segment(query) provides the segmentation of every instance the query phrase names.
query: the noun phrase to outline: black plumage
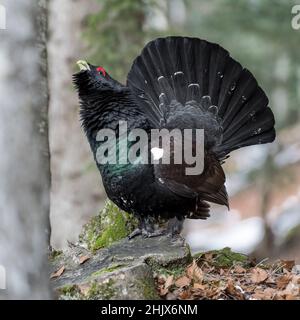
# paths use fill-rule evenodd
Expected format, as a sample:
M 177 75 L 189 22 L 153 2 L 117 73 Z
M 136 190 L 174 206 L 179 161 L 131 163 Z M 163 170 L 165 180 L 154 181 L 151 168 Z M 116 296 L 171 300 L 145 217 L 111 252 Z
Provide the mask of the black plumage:
M 81 105 L 80 112 L 82 123 L 95 158 L 102 141 L 97 141 L 97 132 L 104 128 L 112 129 L 117 135 L 117 153 L 122 140 L 119 131 L 119 120 L 127 121 L 128 131 L 137 128 L 145 129 L 150 139 L 150 129 L 204 129 L 204 143 L 205 147 L 204 170 L 200 175 L 187 175 L 185 170 L 189 165 L 185 163 L 181 164 L 142 164 L 138 163 L 116 164 L 97 164 L 102 176 L 104 186 L 109 198 L 122 209 L 136 215 L 141 222 L 140 229 L 147 235 L 159 234 L 154 228 L 154 224 L 159 216 L 170 221 L 172 232 L 178 232 L 184 218 L 205 219 L 209 216 L 209 202 L 228 206 L 228 198 L 225 186 L 225 175 L 221 165 L 231 151 L 246 146 L 271 142 L 275 139 L 274 116 L 268 105 L 268 99 L 252 74 L 231 57 L 227 51 L 218 45 L 197 38 L 179 37 L 168 37 L 154 40 L 148 43 L 134 62 L 127 78 L 127 84 L 123 85 L 110 77 L 103 69 L 88 65 L 73 77 L 78 91 Z M 196 148 L 194 139 L 192 148 Z

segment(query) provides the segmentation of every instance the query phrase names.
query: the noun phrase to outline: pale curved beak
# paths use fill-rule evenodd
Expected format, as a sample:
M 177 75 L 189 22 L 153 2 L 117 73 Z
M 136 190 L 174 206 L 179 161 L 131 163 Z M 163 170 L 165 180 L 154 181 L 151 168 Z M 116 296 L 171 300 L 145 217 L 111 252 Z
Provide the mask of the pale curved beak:
M 82 71 L 90 70 L 90 67 L 87 62 L 83 60 L 80 60 L 75 63 L 78 65 L 78 66 L 81 72 Z

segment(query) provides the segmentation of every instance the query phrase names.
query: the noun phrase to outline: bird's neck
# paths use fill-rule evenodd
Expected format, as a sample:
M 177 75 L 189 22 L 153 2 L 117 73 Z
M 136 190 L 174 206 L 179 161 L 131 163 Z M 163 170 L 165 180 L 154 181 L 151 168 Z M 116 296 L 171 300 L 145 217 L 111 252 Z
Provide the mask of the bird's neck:
M 101 129 L 105 128 L 109 129 L 114 129 L 114 123 L 120 120 L 122 116 L 122 109 L 124 110 L 126 107 L 132 105 L 133 99 L 130 91 L 126 88 L 122 88 L 122 90 L 108 91 L 99 91 L 94 93 L 87 96 L 82 96 L 81 99 L 80 115 L 82 122 L 83 127 L 88 137 L 88 138 L 92 137 Z

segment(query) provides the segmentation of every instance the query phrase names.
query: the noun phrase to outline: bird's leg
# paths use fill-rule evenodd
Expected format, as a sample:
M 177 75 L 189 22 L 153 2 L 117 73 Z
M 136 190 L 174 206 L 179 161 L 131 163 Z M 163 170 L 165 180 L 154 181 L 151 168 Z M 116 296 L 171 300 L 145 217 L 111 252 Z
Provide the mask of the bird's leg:
M 136 237 L 137 236 L 142 235 L 144 226 L 144 222 L 142 217 L 140 215 L 138 218 L 139 222 L 138 227 L 132 232 L 128 235 L 128 240 L 130 240 Z
M 155 224 L 155 220 L 153 217 L 149 216 L 147 217 L 145 217 L 143 221 L 144 223 L 142 231 L 142 235 L 146 238 L 149 238 L 161 236 L 165 234 L 165 230 L 160 229 L 156 230 L 155 230 L 154 226 Z
M 166 232 L 165 230 L 161 229 L 155 230 L 154 225 L 155 225 L 155 221 L 153 217 L 147 216 L 149 217 L 143 217 L 140 221 L 139 227 L 134 230 L 128 237 L 129 240 L 137 236 L 141 235 L 145 238 L 157 237 L 165 234 Z
M 155 234 L 154 227 L 154 222 L 152 217 L 148 216 L 139 218 L 139 225 L 128 237 L 129 240 L 137 236 L 142 235 L 144 236 L 142 237 L 151 237 L 152 234 Z
M 180 235 L 181 232 L 183 228 L 183 224 L 184 220 L 183 218 L 181 219 L 177 219 L 179 218 L 175 217 L 171 219 L 170 219 L 168 223 L 167 230 L 168 230 L 168 234 L 170 234 L 172 238 L 175 238 Z

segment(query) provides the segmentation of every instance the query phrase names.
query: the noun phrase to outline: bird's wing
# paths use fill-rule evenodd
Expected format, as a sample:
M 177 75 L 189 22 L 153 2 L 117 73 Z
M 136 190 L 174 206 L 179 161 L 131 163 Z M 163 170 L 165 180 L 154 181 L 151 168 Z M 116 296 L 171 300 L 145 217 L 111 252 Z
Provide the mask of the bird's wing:
M 158 182 L 162 184 L 175 194 L 187 198 L 192 198 L 198 196 L 204 200 L 228 206 L 228 198 L 225 186 L 225 175 L 221 165 L 217 158 L 212 154 L 206 153 L 204 161 L 204 168 L 202 174 L 198 175 L 186 175 L 186 169 L 191 167 L 191 165 L 184 164 L 154 164 L 154 174 Z

